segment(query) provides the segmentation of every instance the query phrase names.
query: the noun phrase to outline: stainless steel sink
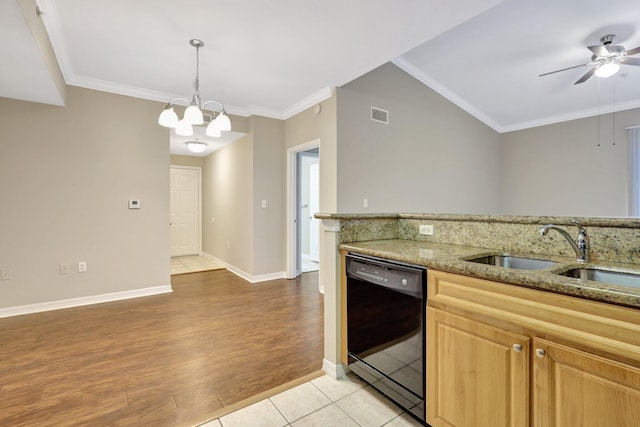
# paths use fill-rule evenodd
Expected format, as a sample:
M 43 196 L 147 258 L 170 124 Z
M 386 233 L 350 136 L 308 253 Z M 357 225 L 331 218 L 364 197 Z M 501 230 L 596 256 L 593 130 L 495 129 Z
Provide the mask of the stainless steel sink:
M 575 268 L 559 274 L 569 277 L 576 278 L 583 280 L 588 280 L 605 283 L 612 284 L 635 287 L 640 287 L 640 274 L 630 273 L 594 268 Z
M 529 270 L 533 270 L 542 269 L 557 265 L 557 263 L 552 261 L 505 255 L 492 255 L 465 260 L 466 261 L 514 269 Z

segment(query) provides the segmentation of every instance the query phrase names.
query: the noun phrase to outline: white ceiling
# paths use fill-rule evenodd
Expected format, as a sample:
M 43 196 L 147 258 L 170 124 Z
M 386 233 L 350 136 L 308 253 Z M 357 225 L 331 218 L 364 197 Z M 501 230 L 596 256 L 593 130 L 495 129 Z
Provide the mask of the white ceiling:
M 390 60 L 500 132 L 596 114 L 611 108 L 615 90 L 615 109 L 640 107 L 640 67 L 625 66 L 616 78 L 604 80 L 594 77 L 582 85 L 573 85 L 587 67 L 538 78 L 538 74 L 587 62 L 591 55 L 585 46 L 599 43 L 600 36 L 612 32 L 618 35 L 615 42 L 631 49 L 640 45 L 640 2 L 636 0 L 454 0 L 349 0 L 241 0 L 233 1 L 211 0 L 35 0 L 43 12 L 42 18 L 67 84 L 165 102 L 173 96 L 191 97 L 195 69 L 195 50 L 187 41 L 197 37 L 206 43 L 200 51 L 200 86 L 202 98 L 222 100 L 229 113 L 246 116 L 253 114 L 285 119 L 329 97 L 334 87 L 343 85 Z M 0 96 L 51 104 L 51 79 L 16 3 L 33 0 L 4 0 L 0 5 Z M 184 147 L 184 140 L 174 143 Z
M 609 111 L 613 108 L 614 95 L 616 110 L 640 107 L 640 67 L 624 65 L 617 76 L 607 79 L 593 77 L 580 85 L 573 85 L 590 67 L 584 67 L 542 77 L 539 74 L 589 62 L 592 53 L 585 47 L 599 44 L 602 36 L 611 33 L 618 35 L 613 44 L 622 44 L 628 49 L 640 46 L 640 1 L 636 0 L 507 0 L 491 10 L 441 35 L 398 58 L 395 63 L 498 131 L 504 132 L 583 117 Z

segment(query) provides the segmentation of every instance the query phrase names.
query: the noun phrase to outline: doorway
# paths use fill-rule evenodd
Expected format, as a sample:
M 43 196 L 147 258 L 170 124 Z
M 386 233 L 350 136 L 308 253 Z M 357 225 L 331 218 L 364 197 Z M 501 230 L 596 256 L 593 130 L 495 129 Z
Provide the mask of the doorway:
M 304 272 L 315 271 L 319 269 L 319 256 L 320 222 L 313 216 L 319 211 L 320 180 L 319 171 L 320 160 L 319 156 L 320 140 L 314 140 L 304 144 L 298 145 L 287 150 L 287 269 L 287 278 L 295 278 Z
M 315 218 L 315 214 L 318 213 L 319 197 L 319 151 L 317 147 L 312 149 L 298 153 L 298 196 L 299 194 L 298 231 L 300 244 L 299 248 L 301 260 L 301 272 L 317 271 L 319 268 L 319 221 Z
M 199 254 L 201 250 L 201 170 L 199 167 L 176 166 L 171 165 L 170 170 L 170 256 L 173 257 Z

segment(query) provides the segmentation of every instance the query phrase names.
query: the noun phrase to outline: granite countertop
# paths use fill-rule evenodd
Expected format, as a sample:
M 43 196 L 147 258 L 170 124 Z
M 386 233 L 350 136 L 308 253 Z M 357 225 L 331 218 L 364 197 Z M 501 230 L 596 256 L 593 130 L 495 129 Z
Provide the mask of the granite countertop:
M 396 239 L 344 243 L 339 246 L 340 249 L 393 260 L 425 266 L 436 270 L 464 275 L 532 288 L 560 293 L 608 303 L 612 303 L 640 309 L 640 288 L 629 287 L 567 277 L 556 274 L 575 268 L 600 267 L 616 271 L 640 273 L 640 265 L 603 262 L 580 264 L 573 258 L 535 254 L 507 252 L 511 255 L 556 261 L 557 265 L 539 270 L 521 270 L 465 261 L 466 260 L 489 255 L 501 255 L 506 253 L 495 249 Z

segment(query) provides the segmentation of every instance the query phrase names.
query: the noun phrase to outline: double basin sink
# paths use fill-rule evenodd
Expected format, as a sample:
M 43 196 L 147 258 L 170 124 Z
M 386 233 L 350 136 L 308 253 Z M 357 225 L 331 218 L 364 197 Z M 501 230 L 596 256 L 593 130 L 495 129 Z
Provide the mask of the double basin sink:
M 594 267 L 576 268 L 554 274 L 568 277 L 604 283 L 640 288 L 640 274 L 616 271 Z M 471 262 L 513 269 L 526 270 L 539 270 L 560 265 L 553 261 L 531 258 L 506 255 L 490 255 L 465 260 Z

